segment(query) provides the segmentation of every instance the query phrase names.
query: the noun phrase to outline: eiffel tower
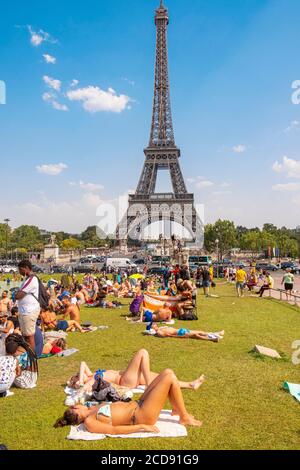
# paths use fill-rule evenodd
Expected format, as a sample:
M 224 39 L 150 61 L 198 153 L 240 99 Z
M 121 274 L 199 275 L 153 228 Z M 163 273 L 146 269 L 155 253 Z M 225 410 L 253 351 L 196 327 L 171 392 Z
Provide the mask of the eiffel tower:
M 179 163 L 180 149 L 176 147 L 172 120 L 169 77 L 168 67 L 167 30 L 169 23 L 168 11 L 161 0 L 155 16 L 155 23 L 157 31 L 156 40 L 156 53 L 155 78 L 152 123 L 149 144 L 144 151 L 145 157 L 144 166 L 135 194 L 129 195 L 129 204 L 127 212 L 117 229 L 117 238 L 122 246 L 129 237 L 135 240 L 140 240 L 144 229 L 149 225 L 156 221 L 176 222 L 187 229 L 193 241 L 199 244 L 203 232 L 202 225 L 194 206 L 194 195 L 188 193 Z M 158 171 L 161 170 L 169 171 L 173 189 L 172 193 L 155 193 Z

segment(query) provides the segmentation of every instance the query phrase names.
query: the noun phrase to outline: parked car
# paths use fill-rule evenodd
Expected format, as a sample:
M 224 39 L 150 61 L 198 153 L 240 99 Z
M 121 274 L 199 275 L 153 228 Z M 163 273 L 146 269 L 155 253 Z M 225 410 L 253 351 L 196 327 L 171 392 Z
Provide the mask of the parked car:
M 147 275 L 158 275 L 162 276 L 164 272 L 165 268 L 164 267 L 154 266 L 155 267 L 150 267 L 147 272 Z
M 256 270 L 261 270 L 261 269 L 265 271 L 271 271 L 273 272 L 278 271 L 279 267 L 274 264 L 268 263 L 257 263 L 256 268 Z
M 106 262 L 106 266 L 107 268 L 122 269 L 129 269 L 127 268 L 133 269 L 137 268 L 137 265 L 129 259 L 127 258 L 107 258 Z
M 18 268 L 16 266 L 2 265 L 4 266 L 0 266 L 0 272 L 4 274 L 13 274 L 18 272 Z
M 68 268 L 66 266 L 60 265 L 55 265 L 51 267 L 51 274 L 58 273 L 64 273 L 68 272 Z
M 293 274 L 300 274 L 300 266 L 295 264 L 294 262 L 285 262 L 281 263 L 281 268 L 282 270 L 291 269 Z
M 73 267 L 73 272 L 75 273 L 88 274 L 95 273 L 96 269 L 93 263 L 83 264 L 84 263 L 80 263 L 74 266 Z M 66 272 L 65 270 L 64 272 Z
M 47 273 L 47 269 L 44 267 L 43 267 L 36 265 L 32 265 L 32 271 L 35 273 L 45 273 L 43 274 Z
M 138 259 L 134 259 L 134 263 L 137 265 L 144 265 L 146 264 L 146 260 L 144 258 L 140 258 Z

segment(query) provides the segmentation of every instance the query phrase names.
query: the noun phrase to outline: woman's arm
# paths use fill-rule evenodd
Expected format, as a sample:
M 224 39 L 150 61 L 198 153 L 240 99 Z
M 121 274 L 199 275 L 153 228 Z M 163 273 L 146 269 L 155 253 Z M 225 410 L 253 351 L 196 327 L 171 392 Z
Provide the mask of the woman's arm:
M 155 426 L 145 425 L 136 425 L 118 426 L 114 426 L 104 423 L 97 421 L 94 416 L 87 418 L 84 423 L 86 428 L 89 432 L 94 433 L 113 435 L 130 434 L 142 432 L 159 433 L 159 429 Z
M 13 329 L 14 329 L 14 325 L 12 321 L 8 321 L 8 326 L 5 328 L 1 328 L 1 332 L 6 334 L 9 333 L 10 330 Z

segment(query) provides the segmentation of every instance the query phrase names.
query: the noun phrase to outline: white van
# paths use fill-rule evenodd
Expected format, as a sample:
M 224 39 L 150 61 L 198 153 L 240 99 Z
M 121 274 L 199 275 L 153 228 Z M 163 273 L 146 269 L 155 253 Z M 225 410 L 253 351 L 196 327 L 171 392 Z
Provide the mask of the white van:
M 119 269 L 133 268 L 137 268 L 137 265 L 129 259 L 127 258 L 107 258 L 106 263 L 106 267 L 109 267 Z

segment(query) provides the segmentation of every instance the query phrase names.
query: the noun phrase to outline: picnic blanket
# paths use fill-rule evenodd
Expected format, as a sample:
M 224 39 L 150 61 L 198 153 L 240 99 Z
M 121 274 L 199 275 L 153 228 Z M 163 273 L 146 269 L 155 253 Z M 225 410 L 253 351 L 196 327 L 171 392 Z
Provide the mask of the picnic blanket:
M 296 400 L 300 402 L 300 385 L 298 384 L 294 384 L 286 382 L 285 382 L 283 386 L 285 390 L 287 390 Z
M 37 358 L 39 359 L 43 359 L 51 357 L 67 357 L 72 355 L 79 351 L 78 349 L 72 348 L 71 349 L 67 349 L 60 352 L 61 353 L 53 354 L 42 354 L 42 355 Z
M 152 310 L 150 311 L 155 311 L 166 303 L 170 304 L 170 309 L 173 313 L 177 311 L 177 305 L 179 301 L 179 298 L 175 296 L 161 296 L 157 294 L 151 293 L 146 293 L 144 296 L 143 306 L 147 309 Z
M 73 440 L 82 440 L 89 441 L 102 440 L 107 437 L 116 438 L 152 438 L 156 437 L 165 438 L 170 438 L 187 437 L 187 432 L 186 427 L 179 423 L 179 418 L 171 415 L 171 411 L 163 410 L 160 415 L 158 421 L 156 425 L 160 431 L 158 434 L 141 432 L 133 434 L 125 435 L 114 435 L 96 434 L 88 432 L 83 424 L 76 427 L 71 427 L 70 432 L 66 439 Z

